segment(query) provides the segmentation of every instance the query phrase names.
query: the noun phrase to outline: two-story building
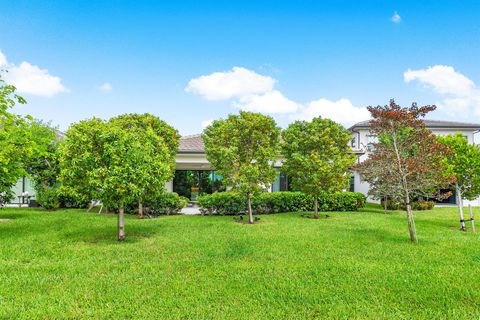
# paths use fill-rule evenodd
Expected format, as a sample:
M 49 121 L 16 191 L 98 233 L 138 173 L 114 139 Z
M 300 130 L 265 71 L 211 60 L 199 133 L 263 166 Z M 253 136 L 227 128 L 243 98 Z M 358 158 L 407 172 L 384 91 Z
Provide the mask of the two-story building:
M 455 134 L 459 132 L 467 139 L 470 144 L 475 144 L 475 136 L 480 130 L 480 124 L 447 121 L 431 120 L 424 120 L 426 127 L 432 131 L 436 135 L 442 135 Z M 358 154 L 358 162 L 361 162 L 368 158 L 368 153 L 372 150 L 373 144 L 377 142 L 375 135 L 371 134 L 369 120 L 357 123 L 348 129 L 352 134 L 351 146 L 354 152 Z M 361 177 L 357 172 L 353 172 L 350 190 L 353 191 L 360 192 L 367 195 L 370 187 L 367 182 L 362 181 Z M 454 192 L 453 195 L 447 199 L 443 200 L 442 203 L 449 204 L 456 204 L 456 197 Z M 465 205 L 471 204 L 475 206 L 480 205 L 480 199 L 472 201 L 464 201 Z M 373 199 L 369 198 L 368 201 L 377 202 Z

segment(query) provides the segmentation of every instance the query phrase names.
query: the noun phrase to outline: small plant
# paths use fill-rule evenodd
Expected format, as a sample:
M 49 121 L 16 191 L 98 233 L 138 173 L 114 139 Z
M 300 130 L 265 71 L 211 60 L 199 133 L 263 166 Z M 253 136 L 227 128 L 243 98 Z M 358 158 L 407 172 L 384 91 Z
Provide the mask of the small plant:
M 36 192 L 37 192 L 36 197 L 37 202 L 44 208 L 47 210 L 54 210 L 59 208 L 60 204 L 60 197 L 59 193 L 58 188 L 38 188 Z

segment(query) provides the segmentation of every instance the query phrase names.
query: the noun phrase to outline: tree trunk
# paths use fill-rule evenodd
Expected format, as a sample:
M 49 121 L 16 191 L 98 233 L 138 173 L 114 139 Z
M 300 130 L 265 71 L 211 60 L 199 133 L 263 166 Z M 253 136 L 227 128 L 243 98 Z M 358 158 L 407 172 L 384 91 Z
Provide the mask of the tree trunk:
M 144 218 L 143 207 L 143 203 L 142 205 L 141 200 L 138 205 L 138 219 L 142 219 Z
M 318 197 L 316 194 L 314 197 L 314 219 L 319 219 L 318 208 Z
M 460 221 L 460 230 L 462 231 L 466 231 L 466 227 L 463 212 L 463 201 L 461 191 L 457 183 L 456 185 L 457 203 L 459 211 Z
M 410 200 L 410 196 L 408 190 L 406 190 L 406 203 L 407 217 L 408 225 L 409 229 L 410 239 L 412 242 L 417 242 L 416 235 L 415 225 L 413 213 L 411 209 Z
M 247 197 L 248 210 L 249 216 L 249 223 L 252 224 L 254 223 L 252 208 L 251 203 L 251 194 L 249 193 L 248 192 Z
M 119 209 L 118 220 L 118 239 L 119 241 L 123 241 L 125 238 L 125 219 L 124 212 L 124 208 L 123 206 Z
M 472 208 L 471 204 L 469 204 L 470 220 L 471 222 L 472 232 L 475 232 L 474 217 L 473 215 Z
M 387 198 L 388 199 L 386 195 L 384 198 L 384 214 L 388 213 L 387 212 L 387 200 L 388 202 Z

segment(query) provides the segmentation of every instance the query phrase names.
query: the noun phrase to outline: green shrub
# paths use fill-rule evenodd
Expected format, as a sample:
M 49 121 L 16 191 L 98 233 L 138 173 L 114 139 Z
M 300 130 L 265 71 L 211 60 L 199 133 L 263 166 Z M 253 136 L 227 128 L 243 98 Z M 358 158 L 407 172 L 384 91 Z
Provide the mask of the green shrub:
M 272 193 L 262 193 L 253 197 L 252 202 L 252 208 L 255 214 L 264 214 L 313 210 L 314 200 L 312 196 L 299 192 L 274 192 Z M 230 215 L 241 214 L 246 211 L 246 196 L 230 191 L 198 196 L 197 203 L 202 214 L 211 214 Z M 363 194 L 352 192 L 340 192 L 332 194 L 327 194 L 320 196 L 318 200 L 320 211 L 355 211 L 364 206 L 366 198 Z
M 200 208 L 201 214 L 235 215 L 246 211 L 246 200 L 245 196 L 239 194 L 234 192 L 229 191 L 227 192 L 219 192 L 211 194 L 201 195 L 196 198 L 198 204 Z
M 146 205 L 151 212 L 157 214 L 164 214 L 168 215 L 173 214 L 178 214 L 181 210 L 181 209 L 185 207 L 189 201 L 189 198 L 179 196 L 177 193 L 170 192 L 166 192 L 161 195 Z
M 59 189 L 58 194 L 59 196 L 60 208 L 87 208 L 89 205 L 91 201 L 89 198 L 71 189 L 65 188 L 62 185 Z
M 147 214 L 152 214 L 157 215 L 164 214 L 168 215 L 173 214 L 178 214 L 182 208 L 186 206 L 189 200 L 187 198 L 179 196 L 177 193 L 169 192 L 165 192 L 160 195 L 147 200 L 143 201 L 144 212 Z M 133 202 L 125 206 L 125 212 L 132 214 L 136 214 L 138 209 L 138 202 Z
M 399 203 L 395 201 L 389 199 L 387 200 L 386 201 L 386 209 L 389 210 L 397 210 L 401 209 L 401 207 Z M 381 203 L 382 208 L 385 208 L 385 199 L 384 201 L 382 198 Z
M 36 200 L 41 206 L 47 210 L 54 210 L 60 207 L 60 200 L 59 189 L 57 188 L 38 188 L 36 191 Z
M 423 210 L 431 210 L 434 208 L 435 204 L 435 202 L 433 201 L 427 201 L 421 200 L 423 201 L 416 201 L 412 203 L 412 210 L 422 211 Z
M 412 210 L 418 211 L 427 210 L 432 210 L 436 204 L 435 201 L 431 201 L 420 200 L 416 201 L 412 201 L 411 206 Z M 406 206 L 405 205 L 395 201 L 387 200 L 387 210 L 406 210 Z M 385 204 L 384 200 L 382 200 L 381 203 L 382 208 L 383 208 Z

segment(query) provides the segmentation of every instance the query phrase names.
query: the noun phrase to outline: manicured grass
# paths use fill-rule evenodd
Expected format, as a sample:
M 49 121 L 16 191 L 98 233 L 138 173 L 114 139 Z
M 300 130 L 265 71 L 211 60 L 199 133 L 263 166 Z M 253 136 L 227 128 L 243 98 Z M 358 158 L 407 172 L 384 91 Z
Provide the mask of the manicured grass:
M 399 211 L 385 215 L 377 206 L 370 205 L 364 211 L 351 213 L 329 213 L 330 218 L 317 221 L 300 217 L 299 213 L 260 216 L 262 221 L 255 225 L 246 225 L 234 222 L 231 217 L 174 216 L 142 220 L 129 216 L 126 222 L 127 242 L 116 242 L 116 216 L 86 213 L 82 210 L 68 210 L 53 212 L 29 209 L 0 209 L 0 219 L 12 219 L 0 223 L 0 318 L 49 319 L 65 318 L 132 319 L 152 318 L 195 319 L 303 319 L 307 318 L 372 319 L 439 319 L 478 319 L 480 315 L 480 234 L 458 232 L 456 208 L 439 208 L 432 211 L 415 213 L 420 243 L 410 244 L 405 215 Z

